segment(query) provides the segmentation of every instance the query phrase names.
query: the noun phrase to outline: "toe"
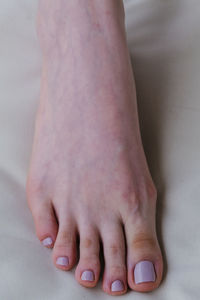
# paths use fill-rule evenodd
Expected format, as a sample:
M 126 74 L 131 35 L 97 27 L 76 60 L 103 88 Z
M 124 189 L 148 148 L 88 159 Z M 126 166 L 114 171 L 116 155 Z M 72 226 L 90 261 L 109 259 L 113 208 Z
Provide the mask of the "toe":
M 59 220 L 59 229 L 52 255 L 53 261 L 56 267 L 60 269 L 67 270 L 71 269 L 74 265 L 76 262 L 77 257 L 76 244 L 76 240 L 77 232 L 75 224 L 71 218 L 67 217 L 63 220 Z
M 97 283 L 99 278 L 100 270 L 99 249 L 100 251 L 99 239 L 99 235 L 97 230 L 96 230 L 94 226 L 90 225 L 82 225 L 79 231 L 80 235 L 80 259 L 75 272 L 75 277 L 78 282 L 83 286 L 88 287 L 92 287 L 96 286 Z
M 163 263 L 161 251 L 158 243 L 155 231 L 151 226 L 146 227 L 146 221 L 139 225 L 135 223 L 135 226 L 126 223 L 125 228 L 126 235 L 127 241 L 127 257 L 128 279 L 128 283 L 130 288 L 136 291 L 141 292 L 146 292 L 151 291 L 157 288 L 160 284 L 162 277 L 163 267 Z
M 58 225 L 55 214 L 54 209 L 50 201 L 35 201 L 31 208 L 31 210 L 33 217 L 35 225 L 36 234 L 39 239 L 45 247 L 52 248 L 56 239 L 58 229 Z
M 112 224 L 105 224 L 104 228 L 101 231 L 103 246 L 105 264 L 105 268 L 103 278 L 102 289 L 107 293 L 111 295 L 120 295 L 126 293 L 127 289 L 126 269 L 125 254 L 125 245 L 124 234 L 122 229 L 122 225 L 117 221 Z

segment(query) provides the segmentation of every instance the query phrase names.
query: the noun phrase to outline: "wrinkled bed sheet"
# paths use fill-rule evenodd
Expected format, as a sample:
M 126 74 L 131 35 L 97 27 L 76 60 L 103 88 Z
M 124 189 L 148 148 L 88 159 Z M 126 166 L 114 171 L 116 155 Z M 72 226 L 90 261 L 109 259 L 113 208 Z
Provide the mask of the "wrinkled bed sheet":
M 140 122 L 143 142 L 150 169 L 158 190 L 157 221 L 157 232 L 164 256 L 165 271 L 163 281 L 159 289 L 150 293 L 142 294 L 129 290 L 121 299 L 149 300 L 200 300 L 200 129 L 200 0 L 125 0 L 127 37 L 136 81 Z M 37 8 L 37 0 L 0 0 L 0 7 L 0 202 L 0 300 L 21 300 L 108 299 L 112 298 L 101 290 L 102 277 L 97 287 L 90 289 L 80 286 L 74 279 L 75 268 L 69 272 L 58 271 L 53 265 L 51 259 L 51 250 L 42 247 L 35 235 L 33 221 L 26 202 L 25 187 L 33 137 L 34 121 L 38 102 L 41 66 L 41 55 L 35 28 L 35 19 Z

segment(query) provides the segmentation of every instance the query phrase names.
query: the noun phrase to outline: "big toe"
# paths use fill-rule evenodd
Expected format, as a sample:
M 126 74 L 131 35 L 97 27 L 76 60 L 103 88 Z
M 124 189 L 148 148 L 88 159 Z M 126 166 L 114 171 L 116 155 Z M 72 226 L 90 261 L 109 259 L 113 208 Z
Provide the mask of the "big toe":
M 126 224 L 125 228 L 127 241 L 127 257 L 128 279 L 128 283 L 130 288 L 136 291 L 141 292 L 146 292 L 151 291 L 157 288 L 160 284 L 162 278 L 163 268 L 163 261 L 161 251 L 158 243 L 156 233 L 155 235 L 155 230 L 151 230 L 151 225 L 147 230 L 145 223 L 145 222 L 139 226 L 130 225 Z

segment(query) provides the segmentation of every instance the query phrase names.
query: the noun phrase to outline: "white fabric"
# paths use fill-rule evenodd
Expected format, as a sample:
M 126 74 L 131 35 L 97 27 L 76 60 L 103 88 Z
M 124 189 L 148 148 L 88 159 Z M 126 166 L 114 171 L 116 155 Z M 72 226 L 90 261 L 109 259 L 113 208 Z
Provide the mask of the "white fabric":
M 125 0 L 127 34 L 136 80 L 140 121 L 144 146 L 151 172 L 159 192 L 157 216 L 158 234 L 165 258 L 165 272 L 162 284 L 158 290 L 147 294 L 137 293 L 131 290 L 119 299 L 190 300 L 200 299 L 199 283 L 200 273 L 200 200 L 200 162 L 199 158 L 200 142 L 200 103 L 199 99 L 200 85 L 200 0 Z M 96 288 L 88 289 L 79 285 L 74 278 L 75 267 L 71 272 L 64 272 L 55 268 L 51 260 L 51 251 L 41 246 L 35 235 L 32 217 L 26 202 L 25 187 L 33 136 L 34 122 L 38 101 L 40 82 L 41 56 L 35 28 L 35 19 L 38 1 L 30 0 L 0 0 L 0 7 L 0 193 L 0 299 L 7 300 L 17 299 L 21 300 L 108 299 L 112 298 L 101 290 L 102 276 Z

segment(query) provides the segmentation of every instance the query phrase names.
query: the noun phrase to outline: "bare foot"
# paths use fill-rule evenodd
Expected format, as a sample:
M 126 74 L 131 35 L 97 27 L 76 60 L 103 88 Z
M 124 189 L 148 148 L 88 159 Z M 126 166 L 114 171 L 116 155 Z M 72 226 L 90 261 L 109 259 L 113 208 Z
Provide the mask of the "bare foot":
M 52 256 L 55 266 L 63 270 L 70 270 L 75 264 L 77 260 L 76 246 L 77 234 L 80 238 L 80 257 L 75 274 L 76 280 L 85 287 L 94 287 L 98 282 L 100 270 L 99 252 L 101 240 L 103 247 L 105 266 L 102 287 L 105 292 L 112 295 L 125 294 L 128 286 L 133 290 L 143 292 L 152 290 L 158 287 L 161 281 L 163 269 L 162 256 L 156 235 L 155 218 L 157 192 L 148 168 L 141 140 L 137 110 L 135 87 L 125 35 L 123 3 L 118 0 L 82 0 L 41 0 L 39 10 L 38 31 L 43 53 L 43 70 L 40 103 L 37 115 L 33 148 L 26 188 L 28 203 L 34 218 L 37 236 L 46 247 L 53 248 Z

